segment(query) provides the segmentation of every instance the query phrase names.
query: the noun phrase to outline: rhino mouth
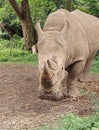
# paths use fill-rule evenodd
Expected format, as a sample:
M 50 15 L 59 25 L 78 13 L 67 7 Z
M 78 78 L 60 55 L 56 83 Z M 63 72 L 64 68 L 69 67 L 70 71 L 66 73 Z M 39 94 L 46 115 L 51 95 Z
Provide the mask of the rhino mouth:
M 44 90 L 40 91 L 39 96 L 40 99 L 42 99 L 54 101 L 58 101 L 64 99 L 64 95 L 59 97 L 56 96 L 54 92 L 53 92 L 51 88 L 49 89 L 42 89 Z
M 50 92 L 47 92 L 40 94 L 39 97 L 41 99 L 52 101 L 58 101 L 63 99 L 65 97 L 58 98 L 54 97 L 56 96 Z

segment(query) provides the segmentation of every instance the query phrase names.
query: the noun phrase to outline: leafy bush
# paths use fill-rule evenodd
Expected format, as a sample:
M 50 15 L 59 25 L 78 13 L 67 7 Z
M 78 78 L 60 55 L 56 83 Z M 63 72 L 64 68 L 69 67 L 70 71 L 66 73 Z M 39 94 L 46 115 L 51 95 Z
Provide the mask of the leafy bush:
M 85 0 L 87 1 L 83 0 L 74 0 L 73 3 L 74 10 L 75 9 L 79 9 L 88 13 L 99 17 L 99 13 L 98 15 L 99 9 L 99 0 Z
M 13 37 L 14 41 L 13 41 L 15 46 L 20 49 L 23 49 L 24 45 L 24 39 L 21 37 L 17 35 L 14 35 Z
M 45 20 L 50 13 L 55 11 L 57 9 L 54 3 L 54 2 L 47 0 L 39 1 L 41 0 L 31 0 L 33 1 L 29 1 L 30 5 L 32 19 L 34 24 L 39 20 L 41 20 L 41 24 L 43 25 L 45 21 Z
M 12 48 L 23 49 L 24 45 L 24 39 L 17 35 L 14 35 L 12 39 L 10 40 L 5 39 L 5 40 L 1 38 L 0 39 L 0 50 L 1 48 L 1 47 L 6 48 Z

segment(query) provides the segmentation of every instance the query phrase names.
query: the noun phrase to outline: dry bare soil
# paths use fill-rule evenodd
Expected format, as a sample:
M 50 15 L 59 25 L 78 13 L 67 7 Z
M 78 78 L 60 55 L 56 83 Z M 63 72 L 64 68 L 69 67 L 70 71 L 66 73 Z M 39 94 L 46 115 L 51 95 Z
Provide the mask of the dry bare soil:
M 90 114 L 94 112 L 98 106 L 97 107 L 96 103 L 99 99 L 99 77 L 98 73 L 97 75 L 95 74 L 93 79 L 98 81 L 89 82 L 87 83 L 81 82 L 83 83 L 78 83 L 79 89 L 81 93 L 81 94 L 80 98 L 76 101 L 72 101 L 68 99 L 64 99 L 60 101 L 53 101 L 43 100 L 38 98 L 38 85 L 37 68 L 32 65 L 20 64 L 1 64 L 0 67 L 0 130 L 27 130 L 35 127 L 36 128 L 42 126 L 46 124 L 54 123 L 60 116 L 61 114 L 65 114 L 71 112 L 72 112 L 81 116 L 85 116 Z

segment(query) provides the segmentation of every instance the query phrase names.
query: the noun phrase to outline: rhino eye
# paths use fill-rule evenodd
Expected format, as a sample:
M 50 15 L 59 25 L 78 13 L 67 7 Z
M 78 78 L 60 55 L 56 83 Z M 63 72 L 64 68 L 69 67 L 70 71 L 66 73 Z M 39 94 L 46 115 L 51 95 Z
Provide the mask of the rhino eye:
M 63 66 L 62 69 L 63 71 Z

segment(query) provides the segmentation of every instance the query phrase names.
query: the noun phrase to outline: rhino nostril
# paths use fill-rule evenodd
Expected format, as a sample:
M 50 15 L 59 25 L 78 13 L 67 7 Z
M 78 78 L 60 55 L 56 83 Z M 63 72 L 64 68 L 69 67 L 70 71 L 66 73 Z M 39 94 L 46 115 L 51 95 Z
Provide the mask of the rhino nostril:
M 41 83 L 44 88 L 45 89 L 49 89 L 53 86 L 51 80 L 50 79 L 48 80 L 47 78 L 47 80 L 43 78 L 41 81 Z

